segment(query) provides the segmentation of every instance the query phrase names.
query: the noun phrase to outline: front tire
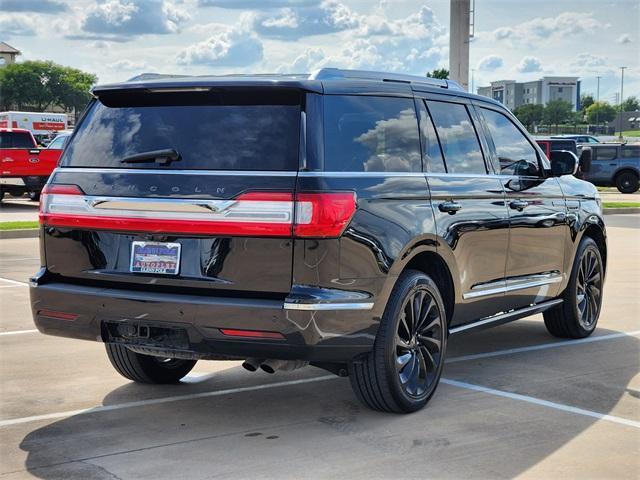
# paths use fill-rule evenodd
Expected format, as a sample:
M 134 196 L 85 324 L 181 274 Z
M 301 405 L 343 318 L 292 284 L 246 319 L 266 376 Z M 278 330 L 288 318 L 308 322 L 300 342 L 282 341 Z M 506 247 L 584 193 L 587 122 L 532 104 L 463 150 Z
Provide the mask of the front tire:
M 634 172 L 625 171 L 618 174 L 615 179 L 616 188 L 623 194 L 629 194 L 634 193 L 638 190 L 640 186 L 640 182 L 638 176 L 633 173 Z
M 409 413 L 423 408 L 434 394 L 442 372 L 447 340 L 447 323 L 443 300 L 436 284 L 430 277 L 419 271 L 409 270 L 401 274 L 392 292 L 380 324 L 373 351 L 350 363 L 350 378 L 353 390 L 361 402 L 372 409 L 386 412 Z
M 589 336 L 595 330 L 601 309 L 604 274 L 604 269 L 600 252 L 597 245 L 591 237 L 584 237 L 580 242 L 573 265 L 568 286 L 562 296 L 563 303 L 543 313 L 545 325 L 550 334 L 560 338 L 583 338 Z
M 128 379 L 139 383 L 156 384 L 164 384 L 177 383 L 192 370 L 196 362 L 195 360 L 189 360 L 165 358 L 137 353 L 130 350 L 121 344 L 106 343 L 106 349 L 109 360 L 118 373 Z

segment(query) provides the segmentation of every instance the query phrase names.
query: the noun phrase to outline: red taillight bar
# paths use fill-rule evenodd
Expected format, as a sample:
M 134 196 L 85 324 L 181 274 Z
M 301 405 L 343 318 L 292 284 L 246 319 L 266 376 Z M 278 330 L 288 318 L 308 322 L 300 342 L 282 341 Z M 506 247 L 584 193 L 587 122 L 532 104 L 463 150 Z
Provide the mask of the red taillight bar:
M 77 314 L 57 311 L 47 310 L 40 310 L 36 313 L 41 316 L 63 320 L 71 321 L 75 320 L 80 316 Z
M 231 200 L 210 200 L 211 210 L 175 214 L 167 210 L 166 203 L 141 210 L 121 205 L 125 203 L 132 203 L 155 200 L 123 197 L 87 197 L 77 185 L 46 185 L 42 192 L 40 223 L 44 225 L 71 228 L 154 233 L 239 236 L 289 237 L 308 238 L 331 238 L 340 236 L 350 221 L 356 209 L 355 193 L 351 192 L 311 193 L 301 193 L 294 195 L 288 192 L 246 192 Z M 181 203 L 194 202 L 190 199 L 171 199 L 163 198 L 158 201 Z

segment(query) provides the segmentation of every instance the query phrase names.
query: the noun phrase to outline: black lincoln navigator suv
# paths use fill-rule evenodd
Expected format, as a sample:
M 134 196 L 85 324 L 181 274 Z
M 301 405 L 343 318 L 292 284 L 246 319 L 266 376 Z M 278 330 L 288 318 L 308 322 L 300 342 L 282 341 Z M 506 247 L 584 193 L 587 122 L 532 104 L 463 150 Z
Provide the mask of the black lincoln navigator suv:
M 111 363 L 125 378 L 144 383 L 178 382 L 200 360 L 244 360 L 245 369 L 286 370 L 310 364 L 349 378 L 358 398 L 372 409 L 409 413 L 423 407 L 435 391 L 444 365 L 448 336 L 500 324 L 542 312 L 550 334 L 571 339 L 591 335 L 600 314 L 607 250 L 600 200 L 594 186 L 573 177 L 578 159 L 570 152 L 553 152 L 551 163 L 510 112 L 493 100 L 469 94 L 452 81 L 373 72 L 323 69 L 311 75 L 272 76 L 160 77 L 98 87 L 41 197 L 41 269 L 31 280 L 31 302 L 35 323 L 42 333 L 104 342 Z

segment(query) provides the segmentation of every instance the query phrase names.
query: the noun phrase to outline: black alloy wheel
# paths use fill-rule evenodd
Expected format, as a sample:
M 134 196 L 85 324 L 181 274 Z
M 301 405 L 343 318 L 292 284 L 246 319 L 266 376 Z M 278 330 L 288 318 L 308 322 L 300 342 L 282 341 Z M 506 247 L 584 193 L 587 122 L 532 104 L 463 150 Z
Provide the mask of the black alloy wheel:
M 428 290 L 418 287 L 405 299 L 400 315 L 396 337 L 396 366 L 399 380 L 403 390 L 410 397 L 419 398 L 429 393 L 435 382 L 442 358 L 442 344 L 443 324 L 442 315 L 435 300 Z
M 576 302 L 580 324 L 586 329 L 591 329 L 594 324 L 597 320 L 600 312 L 602 289 L 602 271 L 600 259 L 592 249 L 586 249 L 581 259 L 577 277 L 576 287 Z
M 355 359 L 349 364 L 350 379 L 354 392 L 361 402 L 372 409 L 386 412 L 409 413 L 423 408 L 435 392 L 443 369 L 447 340 L 447 318 L 442 297 L 436 283 L 422 271 L 408 270 L 400 275 L 386 305 L 372 351 Z
M 551 334 L 560 338 L 583 338 L 589 336 L 595 330 L 602 307 L 605 266 L 600 249 L 594 240 L 589 237 L 584 237 L 578 247 L 567 287 L 560 297 L 562 303 L 548 310 L 543 313 L 545 325 Z

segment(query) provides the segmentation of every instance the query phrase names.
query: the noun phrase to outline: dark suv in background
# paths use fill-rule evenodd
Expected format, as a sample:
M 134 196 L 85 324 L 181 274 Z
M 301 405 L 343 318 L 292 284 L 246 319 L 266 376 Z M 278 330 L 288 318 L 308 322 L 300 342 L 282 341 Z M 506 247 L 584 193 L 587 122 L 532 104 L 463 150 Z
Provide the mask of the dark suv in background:
M 574 178 L 578 159 L 571 152 L 554 152 L 551 163 L 510 112 L 492 99 L 469 94 L 450 81 L 372 72 L 323 69 L 312 75 L 162 78 L 95 87 L 95 97 L 75 131 L 43 195 L 41 206 L 41 269 L 30 281 L 34 321 L 42 333 L 104 342 L 115 370 L 133 381 L 152 383 L 178 382 L 200 360 L 243 360 L 247 370 L 287 370 L 310 364 L 350 378 L 357 397 L 373 409 L 395 412 L 412 412 L 425 405 L 436 389 L 445 359 L 448 336 L 500 324 L 541 312 L 552 335 L 567 338 L 588 337 L 594 330 L 600 313 L 607 252 L 599 197 L 593 185 Z

